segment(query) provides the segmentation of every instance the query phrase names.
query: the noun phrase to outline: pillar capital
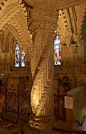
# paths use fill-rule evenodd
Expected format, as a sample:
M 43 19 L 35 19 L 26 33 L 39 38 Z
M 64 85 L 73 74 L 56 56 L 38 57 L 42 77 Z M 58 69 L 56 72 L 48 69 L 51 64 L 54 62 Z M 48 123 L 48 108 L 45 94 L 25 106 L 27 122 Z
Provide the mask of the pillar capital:
M 29 30 L 31 33 L 35 30 L 45 30 L 46 32 L 46 30 L 50 32 L 52 32 L 56 30 L 57 26 L 58 13 L 59 12 L 55 10 L 57 9 L 48 8 L 48 6 L 46 9 L 44 8 L 33 7 L 35 8 L 31 9 L 31 18 L 29 22 L 29 26 L 28 24 L 29 28 Z

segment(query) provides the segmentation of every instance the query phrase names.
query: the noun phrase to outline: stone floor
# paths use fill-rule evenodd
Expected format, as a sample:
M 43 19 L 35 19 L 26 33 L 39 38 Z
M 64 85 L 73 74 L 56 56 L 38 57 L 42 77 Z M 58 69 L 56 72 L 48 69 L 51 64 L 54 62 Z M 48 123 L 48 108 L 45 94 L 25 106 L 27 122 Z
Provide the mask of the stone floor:
M 46 131 L 45 129 L 45 131 L 41 131 L 40 129 L 40 131 L 36 129 L 32 128 L 27 124 L 29 123 L 25 124 L 25 126 L 23 128 L 24 134 L 63 134 L 62 132 L 51 130 Z M 29 132 L 30 133 L 28 133 L 28 132 Z
M 5 121 L 5 120 L 1 123 L 0 121 L 0 134 L 23 134 L 21 125 L 20 127 L 19 124 L 12 123 L 8 121 Z M 46 132 L 38 131 L 33 131 L 32 129 L 28 128 L 26 128 L 26 133 L 24 133 L 25 134 L 64 134 L 61 132 L 53 131 L 53 130 L 49 132 L 44 131 Z M 28 127 L 28 126 L 27 125 L 27 127 Z M 28 133 L 28 132 L 29 132 L 30 133 Z
M 2 112 L 1 117 L 3 120 L 3 122 L 0 122 L 0 134 L 23 134 L 23 129 L 23 126 L 26 126 L 25 131 L 27 132 L 25 133 L 24 134 L 28 134 L 29 131 L 29 134 L 62 134 L 63 133 L 52 130 L 49 132 L 44 131 L 44 132 L 36 130 L 35 131 L 31 128 L 30 130 L 30 125 L 28 128 L 28 124 L 27 121 L 28 123 L 28 119 L 29 118 L 25 117 L 20 116 L 22 117 L 17 117 L 17 116 L 11 113 L 8 113 Z
M 0 134 L 18 134 L 18 127 L 16 127 L 10 122 L 3 120 L 3 122 L 0 122 Z
M 1 117 L 3 120 L 3 122 L 0 122 L 0 134 L 23 134 L 23 130 L 24 132 L 24 134 L 68 134 L 70 133 L 66 133 L 57 131 L 50 129 L 52 130 L 45 132 L 47 131 L 41 131 L 35 130 L 29 126 L 28 121 L 28 117 L 23 117 L 25 116 L 18 117 L 15 115 L 11 113 L 8 113 L 2 112 Z M 61 121 L 59 119 L 54 127 L 62 127 L 60 128 L 65 127 L 65 121 Z
M 3 122 L 0 122 L 0 134 L 22 134 L 22 131 L 23 129 L 22 130 L 24 123 L 25 125 L 28 120 L 27 117 L 24 117 L 20 116 L 22 117 L 17 117 L 17 116 L 11 113 L 6 113 L 2 112 L 1 117 L 3 120 Z

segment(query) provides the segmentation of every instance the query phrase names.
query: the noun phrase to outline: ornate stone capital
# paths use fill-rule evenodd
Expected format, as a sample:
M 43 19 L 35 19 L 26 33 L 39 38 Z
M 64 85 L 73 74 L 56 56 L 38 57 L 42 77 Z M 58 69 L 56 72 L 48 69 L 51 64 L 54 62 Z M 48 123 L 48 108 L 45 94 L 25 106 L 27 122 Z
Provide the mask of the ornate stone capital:
M 57 26 L 58 12 L 54 9 L 46 7 L 48 8 L 44 9 L 46 8 L 41 8 L 33 7 L 35 8 L 31 9 L 31 20 L 29 22 L 29 26 L 28 24 L 30 32 L 34 32 L 33 31 L 38 29 L 43 30 L 47 30 L 52 32 L 53 31 L 57 28 Z

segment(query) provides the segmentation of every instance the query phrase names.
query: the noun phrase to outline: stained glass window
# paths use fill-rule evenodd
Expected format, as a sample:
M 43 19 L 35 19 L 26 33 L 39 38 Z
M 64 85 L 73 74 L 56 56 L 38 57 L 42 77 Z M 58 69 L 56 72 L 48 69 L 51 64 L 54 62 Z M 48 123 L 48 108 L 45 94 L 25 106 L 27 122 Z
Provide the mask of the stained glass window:
M 16 42 L 15 51 L 15 67 L 19 67 L 19 47 L 17 43 Z
M 59 47 L 60 41 L 60 39 L 59 39 L 57 34 L 55 41 L 54 42 L 54 65 L 61 65 L 61 60 L 60 62 L 61 58 L 61 48 Z
M 25 54 L 23 50 L 22 49 L 21 56 L 21 67 L 25 67 L 26 57 L 26 52 Z

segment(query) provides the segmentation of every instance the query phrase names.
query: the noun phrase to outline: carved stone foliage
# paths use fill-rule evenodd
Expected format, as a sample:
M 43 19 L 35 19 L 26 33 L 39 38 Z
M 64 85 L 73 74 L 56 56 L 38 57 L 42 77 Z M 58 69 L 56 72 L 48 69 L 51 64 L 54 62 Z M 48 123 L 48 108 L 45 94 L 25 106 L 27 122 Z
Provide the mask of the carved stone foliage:
M 47 21 L 49 20 L 43 20 L 45 21 L 41 20 L 37 20 L 39 19 L 35 20 L 34 21 L 33 23 L 29 25 L 29 29 L 31 33 L 35 30 L 38 29 L 45 30 L 52 31 L 52 32 L 56 30 L 57 24 L 55 22 L 55 24 L 52 22 Z
M 50 7 L 51 10 L 46 9 L 42 8 L 37 8 L 33 7 L 35 8 L 31 9 L 31 18 L 28 25 L 29 27 L 30 32 L 32 32 L 37 29 L 48 30 L 49 31 L 53 31 L 54 32 L 56 30 L 57 26 L 58 13 L 55 9 L 55 11 L 51 8 Z
M 46 43 L 44 42 L 45 44 L 43 49 L 43 53 L 42 53 L 39 61 L 35 72 L 33 85 L 31 93 L 31 104 L 33 113 L 34 114 L 30 116 L 29 121 L 30 126 L 37 129 L 42 130 L 49 129 L 49 127 L 50 127 L 54 124 L 53 107 L 52 87 L 53 73 L 54 73 L 53 68 L 54 64 L 53 63 L 53 41 L 52 34 L 48 34 L 48 37 L 46 33 L 47 39 Z M 44 117 L 47 116 L 47 118 Z M 43 37 L 42 35 L 41 38 Z M 46 41 L 46 38 L 45 39 Z

